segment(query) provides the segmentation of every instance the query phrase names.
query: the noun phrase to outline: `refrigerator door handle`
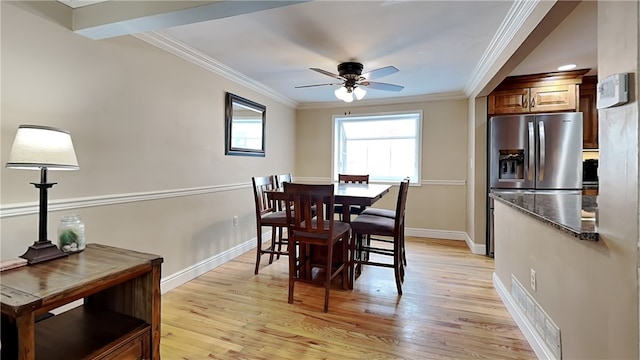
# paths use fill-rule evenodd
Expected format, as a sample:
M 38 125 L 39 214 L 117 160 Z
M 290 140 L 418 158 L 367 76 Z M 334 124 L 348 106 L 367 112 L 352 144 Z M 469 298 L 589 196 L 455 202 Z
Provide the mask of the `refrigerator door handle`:
M 528 122 L 528 138 L 529 142 L 528 147 L 528 172 L 527 176 L 528 180 L 533 180 L 534 169 L 535 153 L 535 148 L 534 143 L 535 141 L 534 126 L 533 122 Z
M 538 122 L 539 132 L 539 157 L 540 155 L 538 174 L 538 181 L 543 181 L 544 179 L 545 160 L 546 156 L 545 152 L 546 146 L 545 131 L 544 122 L 540 121 Z

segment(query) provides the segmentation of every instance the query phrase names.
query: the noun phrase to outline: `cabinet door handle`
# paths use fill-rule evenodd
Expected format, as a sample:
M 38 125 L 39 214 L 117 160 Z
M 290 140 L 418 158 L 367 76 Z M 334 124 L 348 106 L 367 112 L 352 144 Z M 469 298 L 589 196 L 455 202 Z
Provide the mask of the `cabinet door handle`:
M 539 154 L 538 177 L 538 181 L 544 181 L 544 172 L 546 164 L 546 139 L 544 123 L 543 121 L 538 121 L 539 133 L 539 144 L 538 142 L 539 148 L 538 150 Z
M 522 107 L 526 109 L 527 107 L 528 109 L 528 100 L 525 96 Z
M 535 106 L 535 98 L 531 98 L 531 108 L 534 108 Z

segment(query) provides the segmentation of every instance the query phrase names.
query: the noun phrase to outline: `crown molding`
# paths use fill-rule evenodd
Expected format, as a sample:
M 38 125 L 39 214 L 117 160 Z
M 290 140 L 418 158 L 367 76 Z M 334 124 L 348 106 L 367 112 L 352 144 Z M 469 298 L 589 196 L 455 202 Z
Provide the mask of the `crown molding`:
M 473 75 L 469 82 L 463 91 L 468 98 L 479 85 L 482 80 L 488 73 L 492 66 L 495 64 L 502 53 L 540 2 L 540 0 L 516 0 L 512 5 L 507 15 L 501 24 L 483 55 L 473 71 Z
M 167 35 L 165 35 L 155 31 L 131 35 L 158 48 L 168 52 L 212 72 L 217 74 L 270 98 L 278 102 L 295 109 L 299 104 L 295 101 L 262 84 L 242 73 L 180 42 Z
M 346 109 L 351 108 L 365 107 L 380 105 L 388 105 L 412 103 L 417 103 L 447 100 L 460 100 L 467 99 L 467 96 L 464 92 L 461 91 L 457 92 L 453 92 L 432 94 L 412 96 L 380 99 L 367 99 L 351 102 L 353 103 L 345 103 L 339 100 L 330 102 L 316 102 L 300 103 L 297 108 L 299 110 L 308 110 L 324 108 L 342 108 Z
M 345 103 L 338 100 L 330 102 L 319 102 L 299 103 L 283 95 L 240 72 L 180 42 L 169 36 L 156 32 L 147 32 L 131 35 L 141 40 L 201 67 L 246 87 L 294 109 L 301 110 L 344 107 Z M 384 105 L 427 102 L 434 101 L 467 99 L 467 95 L 461 91 L 453 92 L 423 95 L 381 99 L 367 99 L 345 105 L 354 107 Z

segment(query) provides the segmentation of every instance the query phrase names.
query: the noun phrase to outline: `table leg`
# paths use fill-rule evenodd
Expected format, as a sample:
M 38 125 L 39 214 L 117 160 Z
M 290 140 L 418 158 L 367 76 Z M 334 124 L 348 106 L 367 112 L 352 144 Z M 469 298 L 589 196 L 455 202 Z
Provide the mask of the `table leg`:
M 355 243 L 350 233 L 349 237 L 349 241 L 348 268 L 348 276 L 349 282 L 348 287 L 351 291 L 353 289 L 355 276 L 354 272 L 355 258 L 354 260 L 355 250 Z M 342 221 L 350 224 L 350 212 L 351 204 L 342 204 Z
M 343 204 L 342 207 L 342 221 L 348 223 L 350 223 L 350 209 L 351 205 L 347 204 Z
M 18 360 L 35 360 L 35 320 L 33 312 L 28 312 L 16 318 L 16 324 L 18 335 Z
M 356 244 L 356 240 L 354 236 L 354 234 L 350 233 L 349 238 L 349 252 L 348 257 L 349 255 L 349 282 L 348 287 L 351 291 L 354 287 L 355 275 L 355 264 Z

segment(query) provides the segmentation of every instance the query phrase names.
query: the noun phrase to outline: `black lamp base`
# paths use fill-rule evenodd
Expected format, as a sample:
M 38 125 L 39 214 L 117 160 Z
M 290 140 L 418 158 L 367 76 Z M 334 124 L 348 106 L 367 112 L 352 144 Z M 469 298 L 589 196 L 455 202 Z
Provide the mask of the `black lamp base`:
M 21 257 L 27 260 L 29 265 L 31 265 L 51 260 L 68 256 L 68 254 L 59 250 L 57 246 L 47 240 L 48 241 L 37 241 L 32 244 L 28 249 Z

